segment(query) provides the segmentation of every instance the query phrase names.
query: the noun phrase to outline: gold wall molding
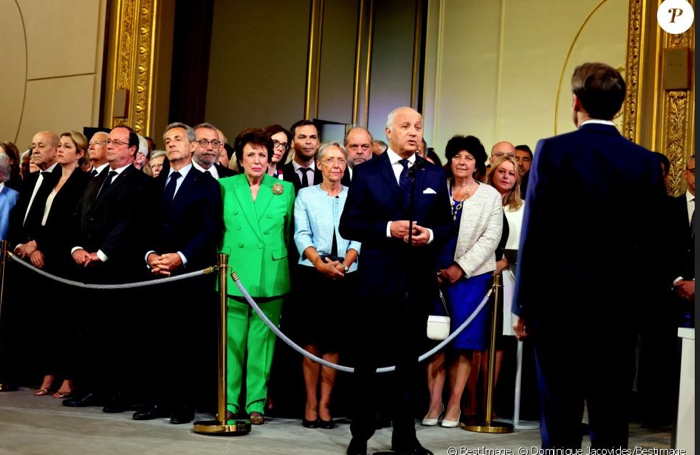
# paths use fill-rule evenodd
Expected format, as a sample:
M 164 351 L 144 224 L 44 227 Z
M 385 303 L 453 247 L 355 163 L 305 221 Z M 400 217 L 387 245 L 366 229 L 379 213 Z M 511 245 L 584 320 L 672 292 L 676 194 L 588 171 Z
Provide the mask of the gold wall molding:
M 158 0 L 115 0 L 112 4 L 109 28 L 107 83 L 103 114 L 105 126 L 112 127 L 122 123 L 128 125 L 141 134 L 147 136 L 151 134 L 155 48 Z
M 311 15 L 309 29 L 309 35 L 307 61 L 306 96 L 305 95 L 304 116 L 305 119 L 311 119 L 318 116 L 319 104 L 320 68 L 321 51 L 323 28 L 323 20 L 325 0 L 312 0 L 311 5 Z
M 683 176 L 688 158 L 694 155 L 695 145 L 694 127 L 695 101 L 694 72 L 695 74 L 694 59 L 689 63 L 690 85 L 687 90 L 664 90 L 663 79 L 664 55 L 662 51 L 658 64 L 657 71 L 661 73 L 657 90 L 661 93 L 662 99 L 660 110 L 663 121 L 657 146 L 657 150 L 663 153 L 668 157 L 671 164 L 669 176 L 669 185 L 673 195 L 681 195 L 686 189 L 686 184 Z M 694 55 L 695 43 L 695 25 L 683 34 L 674 35 L 662 32 L 662 39 L 663 49 L 691 49 L 690 55 Z
M 639 143 L 639 108 L 641 93 L 643 87 L 640 70 L 644 61 L 645 39 L 647 24 L 645 11 L 647 0 L 630 0 L 629 7 L 627 50 L 625 77 L 627 88 L 627 95 L 623 107 L 623 124 L 622 135 L 632 141 Z

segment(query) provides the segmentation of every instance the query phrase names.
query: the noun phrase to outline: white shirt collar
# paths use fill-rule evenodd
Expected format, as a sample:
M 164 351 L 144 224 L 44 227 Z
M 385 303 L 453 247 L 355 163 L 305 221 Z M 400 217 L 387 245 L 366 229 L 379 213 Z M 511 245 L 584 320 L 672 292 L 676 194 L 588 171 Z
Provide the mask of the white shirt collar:
M 300 168 L 304 167 L 300 165 L 295 161 L 294 160 L 292 161 L 293 167 L 295 172 L 298 172 Z M 315 160 L 312 160 L 310 165 L 307 167 L 315 171 Z
M 124 170 L 130 166 L 131 166 L 132 163 L 130 163 L 126 165 L 119 168 L 113 169 L 110 168 L 110 171 L 115 171 L 117 174 L 118 177 Z
M 594 119 L 590 119 L 583 122 L 579 125 L 579 128 L 587 124 L 600 124 L 612 126 L 616 126 L 614 122 L 606 120 Z
M 399 163 L 403 158 L 395 152 L 390 148 L 388 148 L 386 152 L 388 154 L 391 164 L 394 165 L 399 164 Z M 409 162 L 409 167 L 410 167 L 415 163 L 416 159 L 416 153 L 414 152 L 411 156 L 407 158 Z
M 177 171 L 181 176 L 183 181 L 185 180 L 184 179 L 187 175 L 192 167 L 193 163 L 192 162 Z M 168 178 L 169 178 L 175 170 L 171 167 L 169 171 Z
M 686 193 L 686 200 L 689 202 L 694 202 L 695 199 L 695 195 L 694 195 L 687 190 Z
M 99 174 L 110 164 L 107 162 L 104 163 L 95 168 L 92 169 L 95 170 L 97 174 Z
M 5 183 L 4 182 L 0 182 L 0 192 L 1 194 L 4 189 L 5 185 Z
M 55 163 L 47 168 L 41 172 L 53 172 L 53 171 L 58 164 L 57 162 Z

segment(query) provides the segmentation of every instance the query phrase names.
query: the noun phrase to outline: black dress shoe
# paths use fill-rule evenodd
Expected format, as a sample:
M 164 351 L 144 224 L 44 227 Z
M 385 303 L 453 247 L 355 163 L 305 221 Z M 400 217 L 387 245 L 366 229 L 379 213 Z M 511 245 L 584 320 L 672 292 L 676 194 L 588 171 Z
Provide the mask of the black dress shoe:
M 392 450 L 399 455 L 434 455 L 430 450 L 426 449 L 419 444 L 416 445 L 416 446 L 410 449 L 399 449 L 392 446 Z
M 171 414 L 170 421 L 171 424 L 183 424 L 191 422 L 194 420 L 194 410 L 190 408 L 181 408 Z
M 366 441 L 361 441 L 355 438 L 352 438 L 346 452 L 347 455 L 367 455 L 367 445 Z
M 104 406 L 102 410 L 105 413 L 120 413 L 128 410 L 129 406 L 119 395 L 116 395 L 111 397 L 105 401 Z
M 140 411 L 135 412 L 132 416 L 132 420 L 152 420 L 158 418 L 166 417 L 168 414 L 166 410 L 162 406 L 158 405 L 151 405 L 153 406 L 148 406 L 144 409 Z
M 302 422 L 302 426 L 305 428 L 317 428 L 320 426 L 319 423 L 319 419 L 313 420 L 308 420 L 304 418 L 303 418 Z
M 75 396 L 72 398 L 66 399 L 62 402 L 63 406 L 76 407 L 101 406 L 102 402 L 101 398 L 95 393 L 88 393 L 81 395 Z
M 318 427 L 322 429 L 332 429 L 336 427 L 335 423 L 332 419 L 327 421 L 319 418 L 318 423 Z

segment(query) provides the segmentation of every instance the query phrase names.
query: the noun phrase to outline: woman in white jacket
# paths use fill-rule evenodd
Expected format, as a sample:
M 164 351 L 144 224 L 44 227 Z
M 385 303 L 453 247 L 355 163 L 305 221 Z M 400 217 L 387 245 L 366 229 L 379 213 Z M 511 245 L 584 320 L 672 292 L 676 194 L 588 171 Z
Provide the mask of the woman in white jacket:
M 477 180 L 474 175 L 483 175 L 485 170 L 486 154 L 483 146 L 477 138 L 472 136 L 454 136 L 446 146 L 447 170 L 449 177 L 449 190 L 455 227 L 455 237 L 445 245 L 441 256 L 438 277 L 448 302 L 453 330 L 463 322 L 476 308 L 488 291 L 493 273 L 496 267 L 495 251 L 501 237 L 503 214 L 501 195 L 492 187 Z M 487 345 L 488 311 L 481 311 L 466 329 L 451 342 L 447 355 L 439 352 L 428 365 L 428 384 L 430 392 L 430 407 L 422 423 L 429 426 L 439 424 L 449 428 L 456 427 L 460 421 L 462 395 L 471 371 L 469 356 L 470 351 L 484 351 Z M 450 387 L 449 400 L 445 409 L 442 403 L 443 390 L 449 365 Z M 442 421 L 440 416 L 444 409 Z

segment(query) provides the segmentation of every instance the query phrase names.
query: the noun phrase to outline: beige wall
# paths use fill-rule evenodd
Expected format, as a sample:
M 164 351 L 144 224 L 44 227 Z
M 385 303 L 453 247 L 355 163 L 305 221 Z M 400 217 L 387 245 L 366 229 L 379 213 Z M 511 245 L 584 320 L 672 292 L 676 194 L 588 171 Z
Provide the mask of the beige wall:
M 0 0 L 0 28 L 3 32 L 3 42 L 11 44 L 0 46 L 0 61 L 4 62 L 3 69 L 0 73 L 0 140 L 16 142 L 20 149 L 27 147 L 34 132 L 47 129 L 59 132 L 69 129 L 81 130 L 85 126 L 96 126 L 99 120 L 99 112 L 106 0 Z
M 424 108 L 427 141 L 441 154 L 448 139 L 455 134 L 473 134 L 480 138 L 488 150 L 498 140 L 509 140 L 517 144 L 526 143 L 534 149 L 537 139 L 572 130 L 569 82 L 574 66 L 587 61 L 602 61 L 620 69 L 625 67 L 628 0 L 588 0 L 566 1 L 536 0 L 501 0 L 486 2 L 479 0 L 435 0 L 430 4 L 426 50 L 426 83 L 424 89 Z M 557 94 L 562 74 L 561 92 Z

